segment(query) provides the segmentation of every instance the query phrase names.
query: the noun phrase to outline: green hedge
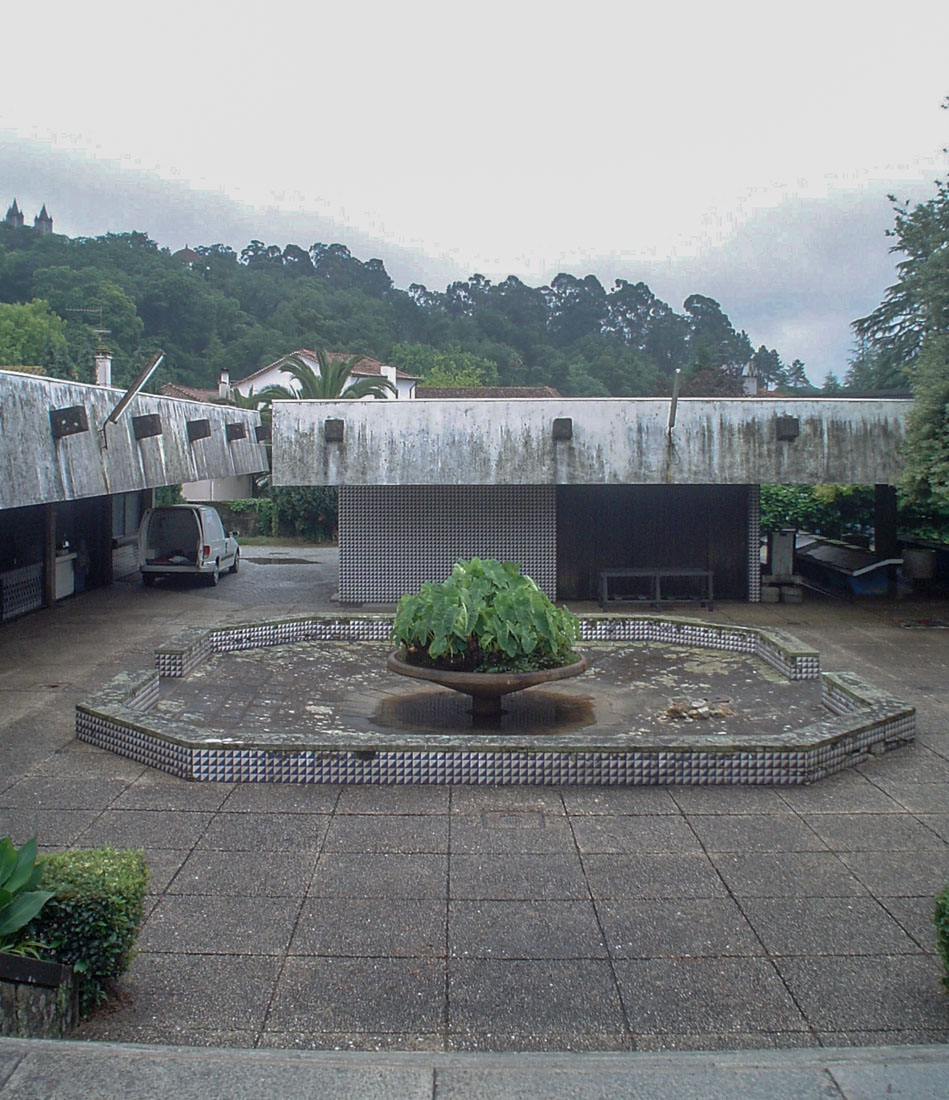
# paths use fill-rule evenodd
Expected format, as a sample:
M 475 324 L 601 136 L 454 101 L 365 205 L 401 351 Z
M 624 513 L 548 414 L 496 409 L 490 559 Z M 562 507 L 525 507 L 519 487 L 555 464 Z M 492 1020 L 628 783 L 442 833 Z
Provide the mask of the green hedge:
M 42 859 L 42 886 L 56 893 L 29 926 L 29 938 L 44 944 L 44 956 L 73 967 L 77 977 L 80 1011 L 85 1014 L 107 997 L 111 985 L 132 961 L 134 944 L 141 922 L 149 875 L 143 852 L 139 850 L 102 848 L 55 853 Z
M 236 527 L 248 536 L 259 534 L 269 536 L 302 537 L 317 542 L 329 541 L 335 537 L 338 520 L 338 495 L 336 487 L 276 487 L 271 496 L 216 502 L 215 506 L 221 512 L 225 527 Z
M 938 949 L 942 959 L 946 973 L 943 980 L 945 986 L 949 991 L 949 886 L 936 899 L 934 917 L 937 933 L 937 941 Z

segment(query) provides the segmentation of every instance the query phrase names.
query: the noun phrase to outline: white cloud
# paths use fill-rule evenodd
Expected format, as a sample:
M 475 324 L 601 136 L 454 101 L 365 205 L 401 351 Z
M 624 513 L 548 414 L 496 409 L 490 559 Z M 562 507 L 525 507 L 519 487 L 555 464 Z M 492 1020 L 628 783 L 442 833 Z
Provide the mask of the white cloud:
M 911 0 L 895 12 L 854 0 L 775 6 L 749 0 L 650 6 L 591 0 L 581 6 L 526 0 L 484 0 L 476 6 L 449 5 L 440 0 L 305 6 L 286 0 L 247 9 L 210 0 L 171 0 L 153 9 L 116 0 L 92 0 L 81 6 L 53 0 L 43 10 L 44 40 L 41 69 L 26 26 L 22 48 L 5 51 L 1 125 L 8 135 L 2 157 L 45 149 L 103 161 L 132 210 L 158 179 L 202 192 L 198 206 L 249 227 L 247 236 L 336 236 L 402 262 L 416 256 L 421 280 L 476 271 L 499 279 L 510 273 L 538 282 L 564 268 L 635 276 L 634 267 L 691 271 L 694 290 L 704 273 L 739 292 L 750 266 L 772 279 L 772 291 L 791 300 L 800 284 L 834 286 L 837 271 L 857 272 L 853 254 L 841 253 L 826 267 L 823 246 L 806 255 L 790 245 L 786 216 L 815 199 L 809 220 L 833 241 L 832 217 L 846 217 L 851 196 L 882 193 L 884 180 L 920 181 L 937 173 L 945 137 L 945 44 L 949 39 L 949 6 L 942 0 Z M 795 253 L 787 268 L 748 254 L 759 247 Z M 19 196 L 33 184 L 5 170 L 6 186 Z M 58 225 L 76 205 L 64 178 Z M 190 239 L 195 220 L 186 199 L 180 217 Z M 226 235 L 208 224 L 207 239 Z

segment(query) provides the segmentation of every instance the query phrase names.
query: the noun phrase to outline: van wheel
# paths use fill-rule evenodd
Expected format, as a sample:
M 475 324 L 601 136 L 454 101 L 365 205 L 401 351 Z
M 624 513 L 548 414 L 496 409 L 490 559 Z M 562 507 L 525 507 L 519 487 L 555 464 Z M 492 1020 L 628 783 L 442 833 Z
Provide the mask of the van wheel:
M 237 574 L 239 570 L 239 565 L 240 557 L 239 551 L 235 553 L 234 561 L 229 571 L 232 574 Z
M 214 570 L 206 575 L 208 585 L 213 587 L 218 584 L 220 573 L 219 569 L 216 564 Z
M 156 579 L 156 575 L 151 573 L 141 573 L 143 586 L 148 587 L 154 586 Z

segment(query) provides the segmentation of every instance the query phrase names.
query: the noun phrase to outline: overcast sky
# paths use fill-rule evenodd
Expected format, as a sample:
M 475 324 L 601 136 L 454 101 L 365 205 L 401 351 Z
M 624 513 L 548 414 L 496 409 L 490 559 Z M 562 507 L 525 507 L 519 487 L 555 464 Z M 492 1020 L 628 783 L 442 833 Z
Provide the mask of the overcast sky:
M 98 0 L 78 5 L 51 0 L 37 17 L 22 10 L 21 50 L 6 31 L 0 93 L 0 203 L 17 198 L 29 221 L 45 201 L 58 231 L 74 235 L 139 229 L 171 248 L 220 241 L 239 249 L 253 237 L 279 245 L 343 242 L 360 258 L 381 257 L 399 287 L 420 281 L 435 290 L 475 272 L 541 285 L 560 271 L 597 275 L 608 290 L 616 278 L 645 281 L 677 310 L 690 292 L 712 296 L 753 340 L 805 361 L 811 380 L 846 371 L 850 321 L 874 308 L 893 276 L 888 191 L 915 201 L 932 197 L 934 179 L 945 174 L 949 113 L 939 109 L 949 90 L 949 2 L 907 0 L 895 9 L 861 0 L 680 2 L 663 5 L 480 0 L 470 7 L 438 0 L 307 5 L 278 0 L 252 6 L 172 0 L 153 6 Z

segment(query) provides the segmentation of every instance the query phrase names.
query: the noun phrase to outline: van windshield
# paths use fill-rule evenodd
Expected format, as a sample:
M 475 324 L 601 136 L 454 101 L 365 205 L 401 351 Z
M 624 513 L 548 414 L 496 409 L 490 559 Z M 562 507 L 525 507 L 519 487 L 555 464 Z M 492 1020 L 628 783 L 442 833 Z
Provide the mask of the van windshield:
M 194 512 L 189 509 L 155 510 L 149 522 L 145 557 L 147 562 L 169 562 L 177 564 L 196 564 L 199 537 L 197 520 Z

